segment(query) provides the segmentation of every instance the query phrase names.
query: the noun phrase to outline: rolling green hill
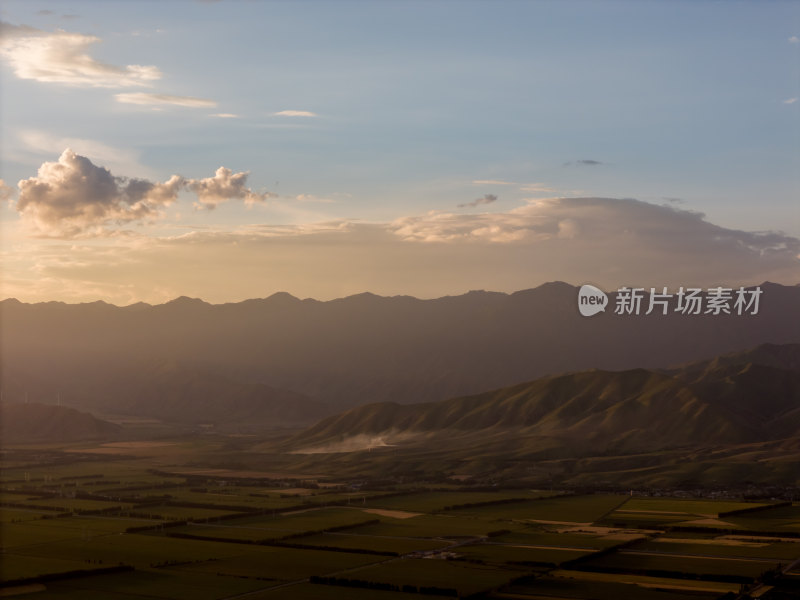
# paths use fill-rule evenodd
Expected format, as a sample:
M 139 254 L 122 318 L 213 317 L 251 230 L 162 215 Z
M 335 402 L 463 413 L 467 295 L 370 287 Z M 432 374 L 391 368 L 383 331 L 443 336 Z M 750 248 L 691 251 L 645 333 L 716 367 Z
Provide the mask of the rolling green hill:
M 438 402 L 407 405 L 384 403 L 362 406 L 326 419 L 293 438 L 289 445 L 294 451 L 334 455 L 348 449 L 391 449 L 394 454 L 415 453 L 446 460 L 494 462 L 507 469 L 511 461 L 605 460 L 603 468 L 663 468 L 667 461 L 675 464 L 709 454 L 754 465 L 765 473 L 774 470 L 798 473 L 796 449 L 800 443 L 800 369 L 794 368 L 800 345 L 774 345 L 664 371 L 641 369 L 614 372 L 595 370 L 540 378 L 531 382 L 476 395 Z

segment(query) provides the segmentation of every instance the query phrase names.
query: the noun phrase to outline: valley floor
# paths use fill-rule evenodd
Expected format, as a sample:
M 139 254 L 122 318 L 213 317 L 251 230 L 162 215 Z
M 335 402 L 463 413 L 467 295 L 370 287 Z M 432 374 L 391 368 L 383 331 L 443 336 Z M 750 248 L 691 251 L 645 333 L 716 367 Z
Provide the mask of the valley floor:
M 274 465 L 259 471 L 248 462 L 223 465 L 213 459 L 229 440 L 192 437 L 142 442 L 24 446 L 4 449 L 0 497 L 1 596 L 93 600 L 181 599 L 361 599 L 393 600 L 451 597 L 538 599 L 653 599 L 757 597 L 776 600 L 800 597 L 800 504 L 791 501 L 680 497 L 629 492 L 624 494 L 479 484 L 469 480 L 342 478 L 333 473 L 282 471 Z

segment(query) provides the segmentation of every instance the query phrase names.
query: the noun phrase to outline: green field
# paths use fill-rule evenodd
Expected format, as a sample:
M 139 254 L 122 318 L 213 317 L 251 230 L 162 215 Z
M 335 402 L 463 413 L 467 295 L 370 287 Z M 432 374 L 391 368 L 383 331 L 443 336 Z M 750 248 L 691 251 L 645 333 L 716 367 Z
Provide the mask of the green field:
M 449 507 L 457 507 L 461 505 L 470 504 L 494 502 L 517 499 L 532 499 L 552 495 L 552 493 L 532 490 L 512 490 L 512 491 L 480 492 L 435 491 L 421 492 L 371 500 L 367 500 L 367 506 L 398 510 L 428 513 L 441 511 Z
M 501 521 L 468 517 L 451 516 L 448 512 L 448 515 L 422 515 L 406 519 L 400 519 L 382 518 L 380 523 L 372 525 L 367 525 L 352 529 L 350 533 L 399 537 L 432 538 L 441 538 L 456 539 L 468 537 L 484 536 L 491 532 L 503 529 L 522 529 L 524 524 L 511 524 Z
M 379 565 L 354 571 L 346 575 L 348 578 L 399 585 L 409 584 L 417 586 L 433 586 L 441 588 L 454 588 L 462 595 L 473 594 L 497 587 L 521 575 L 520 571 L 503 568 L 498 566 L 474 564 L 438 559 L 421 559 L 399 559 Z
M 458 591 L 462 596 L 490 590 L 518 598 L 673 600 L 684 597 L 715 598 L 739 584 L 721 581 L 730 576 L 754 579 L 768 569 L 800 558 L 800 540 L 792 542 L 789 533 L 800 529 L 800 505 L 767 509 L 718 521 L 719 512 L 759 506 L 753 503 L 702 499 L 635 497 L 619 494 L 575 494 L 517 489 L 470 488 L 454 483 L 408 482 L 360 491 L 361 483 L 320 483 L 302 478 L 248 480 L 221 469 L 226 478 L 155 471 L 145 452 L 137 458 L 70 454 L 61 465 L 27 465 L 4 472 L 0 501 L 30 508 L 0 508 L 1 579 L 34 578 L 37 585 L 26 598 L 71 600 L 220 599 L 245 593 L 249 599 L 382 600 L 443 597 L 409 592 L 426 586 Z M 118 567 L 131 567 L 132 571 L 66 577 L 67 572 Z M 743 543 L 723 537 L 725 527 L 758 533 Z M 686 521 L 696 521 L 708 531 L 669 529 Z M 177 461 L 193 444 L 166 446 Z M 363 588 L 365 584 L 398 586 L 399 592 Z M 662 578 L 642 575 L 656 570 L 668 574 Z M 55 461 L 54 450 L 46 448 L 44 456 Z M 101 514 L 78 513 L 112 508 Z
M 726 501 L 698 500 L 662 498 L 631 498 L 618 509 L 624 511 L 636 511 L 660 513 L 677 513 L 677 516 L 686 515 L 700 517 L 716 517 L 722 512 L 766 506 L 762 503 L 757 503 Z
M 680 580 L 641 578 L 643 580 L 650 579 L 643 585 L 622 582 L 618 579 L 628 580 L 633 578 L 614 576 L 616 581 L 610 578 L 606 581 L 588 580 L 580 579 L 580 573 L 574 573 L 579 578 L 555 577 L 541 577 L 527 583 L 508 586 L 502 590 L 509 597 L 521 599 L 528 598 L 535 599 L 573 598 L 583 600 L 590 598 L 594 600 L 617 600 L 631 598 L 639 600 L 686 600 L 690 598 L 700 600 L 710 600 L 718 598 L 727 591 L 738 591 L 738 586 L 729 586 L 715 591 L 681 590 L 674 587 L 696 585 L 694 582 L 687 583 Z M 704 582 L 702 586 L 711 586 Z
M 613 495 L 591 495 L 557 498 L 548 498 L 504 505 L 488 506 L 453 511 L 453 514 L 460 514 L 498 519 L 506 519 L 546 521 L 574 523 L 591 523 L 601 518 L 608 512 L 613 510 L 625 500 L 625 496 Z
M 349 600 L 441 600 L 443 596 L 434 596 L 423 594 L 363 589 L 358 588 L 308 584 L 302 583 L 297 585 L 269 590 L 247 597 L 251 600 L 341 600 L 345 598 Z
M 556 565 L 590 554 L 591 550 L 568 549 L 564 547 L 531 547 L 484 543 L 480 544 L 461 546 L 455 550 L 458 556 L 472 560 L 478 560 L 490 564 L 511 565 L 529 563 L 550 563 Z
M 739 576 L 755 578 L 765 571 L 777 566 L 780 561 L 768 559 L 753 559 L 704 557 L 689 555 L 645 554 L 632 551 L 625 551 L 607 555 L 586 561 L 582 566 L 588 570 L 601 570 L 605 568 L 611 568 L 634 572 L 655 571 L 663 571 L 688 574 L 692 576 L 706 576 L 710 579 L 719 579 L 719 576 Z
M 579 548 L 590 550 L 600 550 L 620 544 L 620 539 L 595 534 L 577 533 L 557 533 L 531 528 L 527 528 L 502 535 L 491 539 L 493 541 L 517 545 L 545 546 Z
M 753 558 L 769 560 L 779 560 L 787 563 L 796 559 L 800 553 L 800 544 L 794 543 L 775 543 L 751 546 L 718 544 L 703 544 L 656 542 L 649 542 L 634 546 L 635 549 L 670 554 L 713 556 L 731 558 Z
M 337 508 L 319 508 L 283 515 L 278 513 L 273 516 L 247 516 L 215 522 L 193 524 L 169 529 L 168 533 L 174 533 L 230 539 L 240 539 L 250 541 L 278 539 L 293 535 L 320 531 L 334 527 L 352 526 L 376 519 L 377 516 L 366 513 L 359 509 Z
M 264 582 L 244 578 L 184 572 L 167 569 L 159 569 L 109 575 L 101 575 L 66 581 L 48 587 L 46 592 L 24 596 L 39 599 L 54 598 L 66 600 L 114 600 L 155 598 L 169 600 L 182 600 L 188 598 L 200 600 L 213 600 L 226 596 L 260 589 L 264 587 Z
M 233 513 L 229 510 L 163 505 L 158 505 L 131 509 L 130 511 L 121 511 L 122 516 L 131 513 L 138 516 L 156 520 L 173 521 L 194 520 L 211 519 Z
M 315 546 L 335 547 L 349 549 L 358 549 L 381 552 L 391 552 L 403 554 L 421 550 L 428 550 L 447 547 L 448 543 L 444 541 L 427 540 L 354 534 L 349 533 L 330 533 L 307 536 L 291 539 L 291 543 Z
M 181 571 L 213 574 L 217 573 L 231 576 L 257 578 L 278 583 L 303 579 L 313 575 L 325 575 L 387 560 L 387 557 L 375 555 L 277 547 L 230 545 L 237 552 L 226 557 L 173 567 Z

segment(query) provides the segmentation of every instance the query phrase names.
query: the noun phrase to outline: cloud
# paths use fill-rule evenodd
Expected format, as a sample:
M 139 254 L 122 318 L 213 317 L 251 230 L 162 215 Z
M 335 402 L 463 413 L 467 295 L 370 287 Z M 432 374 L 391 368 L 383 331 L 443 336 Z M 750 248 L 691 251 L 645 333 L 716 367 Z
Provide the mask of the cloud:
M 564 163 L 564 166 L 592 166 L 603 165 L 603 162 L 591 159 L 580 159 L 582 160 L 571 161 Z
M 504 186 L 511 185 L 515 185 L 515 182 L 509 182 L 501 180 L 473 180 L 472 183 L 474 185 L 500 185 Z
M 537 193 L 551 193 L 556 192 L 556 189 L 548 186 L 544 184 L 536 183 L 526 184 L 520 187 L 520 191 L 526 192 Z
M 36 176 L 18 182 L 20 193 L 15 207 L 26 221 L 32 224 L 37 234 L 43 237 L 68 238 L 104 234 L 108 232 L 107 225 L 141 221 L 158 216 L 160 209 L 175 201 L 184 181 L 182 177 L 174 175 L 166 183 L 154 183 L 141 179 L 131 179 L 113 176 L 108 169 L 95 165 L 87 158 L 67 149 L 62 153 L 57 162 L 46 162 L 40 166 Z
M 12 197 L 14 189 L 5 183 L 3 179 L 0 179 L 0 202 L 4 202 L 8 200 Z
M 231 113 L 218 113 L 214 114 L 210 114 L 209 117 L 228 119 L 233 118 L 239 118 L 239 115 Z
M 417 242 L 519 242 L 539 244 L 566 237 L 577 238 L 587 245 L 598 246 L 589 253 L 596 252 L 602 245 L 619 246 L 626 240 L 639 246 L 638 252 L 669 248 L 672 256 L 685 256 L 687 250 L 693 252 L 705 244 L 705 250 L 724 248 L 734 256 L 744 248 L 759 255 L 773 254 L 788 257 L 800 253 L 800 240 L 778 233 L 756 233 L 725 229 L 705 221 L 703 214 L 671 207 L 655 205 L 631 199 L 585 198 L 553 198 L 541 200 L 531 200 L 525 205 L 507 212 L 470 215 L 435 212 L 422 216 L 402 218 L 392 223 L 392 231 L 403 240 Z
M 117 101 L 123 103 L 142 105 L 153 105 L 157 106 L 168 105 L 195 108 L 212 108 L 218 106 L 215 101 L 193 97 L 151 93 L 120 93 L 114 95 Z
M 315 113 L 307 111 L 291 110 L 284 110 L 272 114 L 275 116 L 302 117 L 316 117 L 319 116 Z
M 196 208 L 214 209 L 219 204 L 232 199 L 243 199 L 246 205 L 250 206 L 258 202 L 262 202 L 274 194 L 268 192 L 259 194 L 254 192 L 246 186 L 248 172 L 233 173 L 229 168 L 220 167 L 213 177 L 203 179 L 187 181 L 187 187 L 197 194 L 198 202 L 195 204 Z
M 783 101 L 784 104 L 793 104 L 797 102 L 798 101 L 798 97 L 793 97 Z
M 459 208 L 472 207 L 476 207 L 480 205 L 490 204 L 496 202 L 498 198 L 496 195 L 490 194 L 486 194 L 481 198 L 479 198 L 471 202 L 459 204 L 458 206 Z
M 88 158 L 68 149 L 62 153 L 57 162 L 46 162 L 41 165 L 36 176 L 18 182 L 20 192 L 15 207 L 36 236 L 62 239 L 104 236 L 119 232 L 119 226 L 131 223 L 151 223 L 163 217 L 163 209 L 177 200 L 180 192 L 187 189 L 197 194 L 197 208 L 213 209 L 219 204 L 234 199 L 243 200 L 246 205 L 261 202 L 274 195 L 269 192 L 256 193 L 246 186 L 247 172 L 234 173 L 228 168 L 220 167 L 212 178 L 192 179 L 173 174 L 165 183 L 152 182 L 146 179 L 116 176 L 107 168 L 96 165 Z
M 321 197 L 311 194 L 300 194 L 295 196 L 295 201 L 303 203 L 334 203 L 337 201 L 333 199 L 325 197 Z
M 11 65 L 16 77 L 49 83 L 57 83 L 80 86 L 113 88 L 151 85 L 152 81 L 160 79 L 162 75 L 158 67 L 138 65 L 116 66 L 98 61 L 88 54 L 88 48 L 101 41 L 98 37 L 60 30 L 51 33 L 26 26 L 18 26 L 3 22 L 0 25 L 0 55 Z
M 792 44 L 799 44 L 800 42 L 800 38 L 797 36 L 794 35 L 788 38 L 788 42 Z
M 411 294 L 420 297 L 435 297 L 480 288 L 509 292 L 532 287 L 548 281 L 593 282 L 609 290 L 622 285 L 652 287 L 751 285 L 767 280 L 793 284 L 800 282 L 800 240 L 780 233 L 739 231 L 715 225 L 699 213 L 637 201 L 606 198 L 554 198 L 529 202 L 507 212 L 476 215 L 439 213 L 405 217 L 389 223 L 334 222 L 277 226 L 257 224 L 226 231 L 196 231 L 167 238 L 115 238 L 81 246 L 74 243 L 33 246 L 4 260 L 4 292 L 28 301 L 61 298 L 88 300 L 102 298 L 124 304 L 139 300 L 161 302 L 183 294 L 216 302 L 241 300 L 283 290 L 302 297 L 335 298 L 368 290 L 383 295 Z M 203 264 L 203 277 L 197 278 L 196 265 Z

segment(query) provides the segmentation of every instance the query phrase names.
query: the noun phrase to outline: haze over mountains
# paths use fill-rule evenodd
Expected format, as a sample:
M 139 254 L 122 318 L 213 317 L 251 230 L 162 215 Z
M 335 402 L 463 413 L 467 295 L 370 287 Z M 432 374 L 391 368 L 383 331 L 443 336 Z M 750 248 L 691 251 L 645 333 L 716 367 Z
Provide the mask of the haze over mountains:
M 38 441 L 59 442 L 112 438 L 123 430 L 120 426 L 97 418 L 90 414 L 66 407 L 55 405 L 47 405 L 36 403 L 16 403 L 2 402 L 0 406 L 0 437 L 4 444 Z
M 286 442 L 282 449 L 305 457 L 305 467 L 350 470 L 354 473 L 431 471 L 462 476 L 495 477 L 545 483 L 680 486 L 744 485 L 749 483 L 791 485 L 800 484 L 800 344 L 766 345 L 669 370 L 637 369 L 614 372 L 594 370 L 551 376 L 481 394 L 437 402 L 407 405 L 380 403 L 359 407 L 325 419 Z
M 398 435 L 444 431 L 477 432 L 484 436 L 501 431 L 510 436 L 563 438 L 563 446 L 579 453 L 584 445 L 602 453 L 609 451 L 620 453 L 679 447 L 695 443 L 740 444 L 800 436 L 800 344 L 767 345 L 670 370 L 637 369 L 614 372 L 595 370 L 549 376 L 514 386 L 471 396 L 430 403 L 405 405 L 390 403 L 371 404 L 325 419 L 296 437 L 298 444 L 324 443 L 357 435 L 385 435 L 387 440 Z
M 157 306 L 138 304 L 121 308 L 101 302 L 75 305 L 59 303 L 24 304 L 12 299 L 1 302 L 3 374 L 2 388 L 4 400 L 54 403 L 59 394 L 63 404 L 103 414 L 122 413 L 187 422 L 249 422 L 264 426 L 309 424 L 343 409 L 375 402 L 426 402 L 485 392 L 532 380 L 544 375 L 592 369 L 611 370 L 664 367 L 770 343 L 800 343 L 800 287 L 763 283 L 759 315 L 680 315 L 619 316 L 610 311 L 585 319 L 576 309 L 577 288 L 560 282 L 510 294 L 479 292 L 430 300 L 362 294 L 332 301 L 300 300 L 285 293 L 234 304 L 211 305 L 196 299 L 182 298 Z M 633 374 L 624 381 L 594 381 L 592 385 L 654 386 L 653 375 Z M 741 435 L 735 419 L 727 424 L 727 435 Z M 575 389 L 587 382 L 574 380 Z M 674 379 L 663 386 L 678 385 Z

